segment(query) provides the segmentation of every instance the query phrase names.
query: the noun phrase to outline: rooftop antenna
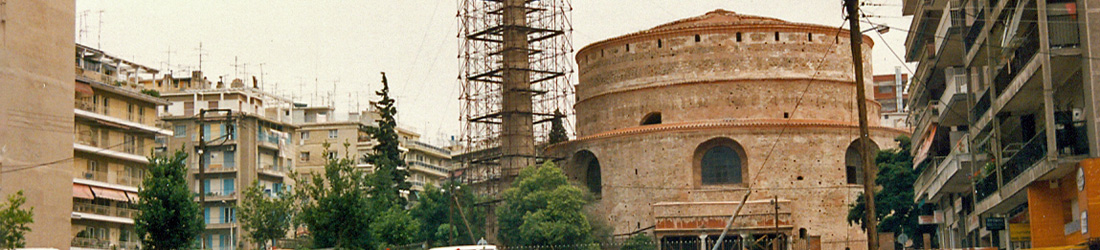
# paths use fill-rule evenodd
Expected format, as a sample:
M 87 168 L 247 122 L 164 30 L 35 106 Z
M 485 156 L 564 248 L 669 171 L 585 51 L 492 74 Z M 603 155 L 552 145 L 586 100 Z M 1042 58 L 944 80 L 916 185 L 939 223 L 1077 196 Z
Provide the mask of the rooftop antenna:
M 261 71 L 260 76 L 260 82 L 261 92 L 264 91 L 264 78 L 265 72 L 264 74 L 263 66 L 267 63 L 259 63 L 260 71 Z
M 90 10 L 85 10 L 80 13 L 80 17 L 79 20 L 80 24 L 80 28 L 78 38 L 78 42 L 79 42 L 83 43 L 84 41 L 85 36 L 86 38 L 88 32 L 87 17 L 90 12 Z
M 203 48 L 201 40 L 197 49 L 199 61 L 198 68 L 200 72 L 203 70 L 202 67 L 203 57 L 206 53 L 203 52 Z
M 99 16 L 99 25 L 97 28 L 97 49 L 101 49 L 102 51 L 101 42 L 101 38 L 103 22 L 103 19 L 102 19 L 104 11 L 103 10 L 99 10 L 98 12 Z
M 238 68 L 243 65 L 238 63 L 238 56 L 235 56 L 234 58 L 234 62 L 231 66 L 235 67 L 234 68 L 234 79 L 238 79 L 239 77 L 238 72 L 239 74 L 239 72 Z
M 167 54 L 167 59 L 166 66 L 170 74 L 173 73 L 171 61 L 171 57 L 174 52 L 171 48 L 171 45 L 168 45 L 168 49 L 164 52 Z
M 317 98 L 318 88 L 319 84 L 318 83 L 318 78 L 315 77 L 315 81 L 314 86 L 315 88 L 312 96 L 310 102 L 311 105 L 315 105 L 315 98 Z

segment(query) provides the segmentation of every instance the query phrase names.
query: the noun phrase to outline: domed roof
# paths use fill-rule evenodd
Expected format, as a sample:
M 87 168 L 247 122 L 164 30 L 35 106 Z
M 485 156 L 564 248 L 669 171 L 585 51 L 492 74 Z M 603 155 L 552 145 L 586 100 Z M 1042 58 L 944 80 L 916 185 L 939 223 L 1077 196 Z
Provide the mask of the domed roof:
M 771 24 L 783 24 L 788 22 L 780 19 L 757 16 L 739 14 L 735 12 L 720 9 L 708 12 L 701 16 L 692 17 L 679 20 L 652 28 L 648 31 L 657 31 L 704 27 L 721 26 L 746 25 Z

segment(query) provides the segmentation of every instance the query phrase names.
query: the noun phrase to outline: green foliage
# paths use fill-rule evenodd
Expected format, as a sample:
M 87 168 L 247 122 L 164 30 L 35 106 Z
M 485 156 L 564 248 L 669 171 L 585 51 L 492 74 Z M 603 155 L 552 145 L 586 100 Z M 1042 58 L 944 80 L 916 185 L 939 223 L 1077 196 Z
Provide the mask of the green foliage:
M 137 206 L 140 213 L 135 219 L 135 229 L 141 240 L 143 249 L 157 250 L 164 249 L 182 249 L 189 248 L 205 226 L 203 220 L 200 205 L 193 200 L 193 193 L 189 190 L 186 180 L 187 168 L 184 164 L 187 154 L 178 150 L 173 156 L 151 158 L 148 170 L 149 175 L 143 182 L 142 189 L 138 192 L 139 200 Z
M 919 210 L 914 201 L 913 185 L 918 175 L 912 169 L 913 159 L 910 154 L 911 146 L 910 138 L 902 135 L 895 139 L 899 144 L 897 149 L 879 151 L 875 159 L 879 169 L 875 181 L 881 188 L 875 195 L 876 217 L 878 221 L 878 231 L 885 232 L 905 233 L 909 235 L 917 235 Z M 867 229 L 864 223 L 865 205 L 865 200 L 861 194 L 848 213 L 848 222 L 860 224 L 862 228 Z
M 389 97 L 388 83 L 383 72 L 383 89 L 376 93 L 383 99 L 374 106 L 382 112 L 377 128 L 373 128 L 368 132 L 379 144 L 374 147 L 372 153 L 364 157 L 364 161 L 374 166 L 374 173 L 367 173 L 355 167 L 355 163 L 351 158 L 331 159 L 326 163 L 324 175 L 316 175 L 310 180 L 300 180 L 298 193 L 301 197 L 302 207 L 298 220 L 307 226 L 313 239 L 313 246 L 321 248 L 333 247 L 343 249 L 384 249 L 388 246 L 406 245 L 416 240 L 420 231 L 419 224 L 404 207 L 409 203 L 403 195 L 411 186 L 406 180 L 408 173 L 398 167 L 406 166 L 398 147 L 398 139 L 396 128 L 394 100 Z
M 242 227 L 246 232 L 248 237 L 254 242 L 261 245 L 272 242 L 285 236 L 290 226 L 293 200 L 286 191 L 281 191 L 272 197 L 263 192 L 258 181 L 255 181 L 243 190 L 243 198 L 240 204 L 237 205 L 237 211 Z
M 141 92 L 142 93 L 151 96 L 160 98 L 160 94 L 157 90 L 149 89 L 142 89 Z
M 33 223 L 33 207 L 24 210 L 20 207 L 26 202 L 26 198 L 21 190 L 16 193 L 9 196 L 6 204 L 0 202 L 0 249 L 12 249 L 25 247 L 25 234 L 30 231 L 29 224 Z
M 657 249 L 655 241 L 652 238 L 645 234 L 637 234 L 630 237 L 624 244 L 621 250 L 655 250 Z
M 484 209 L 475 205 L 479 199 L 468 188 L 448 182 L 444 184 L 443 188 L 437 188 L 431 185 L 418 195 L 418 201 L 409 213 L 420 222 L 419 241 L 426 242 L 432 246 L 457 245 L 470 245 L 475 244 L 474 240 L 481 238 L 483 234 L 485 215 Z M 467 229 L 461 215 L 466 215 L 465 221 L 470 223 L 472 234 Z M 462 211 L 457 208 L 451 209 L 456 199 Z
M 503 193 L 504 203 L 499 209 L 498 218 L 499 231 L 498 236 L 507 246 L 559 245 L 567 245 L 590 244 L 595 242 L 592 236 L 592 228 L 581 208 L 587 203 L 585 192 L 580 188 L 570 185 L 562 171 L 549 161 L 540 167 L 529 167 L 522 170 L 516 181 Z
M 364 161 L 373 165 L 375 170 L 372 175 L 371 182 L 374 188 L 370 189 L 370 196 L 380 203 L 375 206 L 386 207 L 395 204 L 403 206 L 407 204 L 407 200 L 400 194 L 409 191 L 412 185 L 406 181 L 409 172 L 399 168 L 406 165 L 398 148 L 399 142 L 395 117 L 397 112 L 394 101 L 389 95 L 388 82 L 383 71 L 382 76 L 383 89 L 375 93 L 382 99 L 373 105 L 380 111 L 380 118 L 377 122 L 377 127 L 370 127 L 368 133 L 378 144 L 374 146 L 372 152 L 364 157 Z
M 551 126 L 548 137 L 548 143 L 553 144 L 568 141 L 568 137 L 563 123 L 563 115 L 559 110 L 555 110 L 554 117 L 551 121 Z
M 305 200 L 301 208 L 301 213 L 296 219 L 307 226 L 313 240 L 313 246 L 320 248 L 336 247 L 338 248 L 367 249 L 374 240 L 370 230 L 371 218 L 370 202 L 366 192 L 369 188 L 366 175 L 362 170 L 355 168 L 353 160 L 345 159 L 331 159 L 326 163 L 323 175 L 313 175 L 311 179 L 299 179 L 296 192 Z

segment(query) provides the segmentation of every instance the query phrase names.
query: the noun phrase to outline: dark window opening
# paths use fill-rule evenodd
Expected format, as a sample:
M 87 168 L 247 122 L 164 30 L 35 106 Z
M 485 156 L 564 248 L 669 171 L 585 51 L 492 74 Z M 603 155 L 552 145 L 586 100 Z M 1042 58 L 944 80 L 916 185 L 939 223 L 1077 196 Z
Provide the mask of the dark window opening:
M 650 113 L 643 117 L 642 121 L 640 125 L 646 125 L 661 124 L 662 122 L 662 116 L 660 112 L 652 112 L 654 113 Z
M 845 158 L 846 183 L 849 184 L 864 184 L 864 174 L 861 154 L 859 149 L 860 145 L 859 141 L 857 140 L 850 144 L 846 151 Z M 871 142 L 871 152 L 878 152 L 878 146 Z
M 807 33 L 808 42 L 809 41 L 811 41 L 812 43 L 813 39 L 813 34 L 811 33 Z
M 783 118 L 785 119 L 789 118 L 789 114 L 788 112 L 784 112 L 783 114 Z
M 701 42 L 701 36 L 697 34 L 694 37 L 695 42 Z
M 776 41 L 780 41 L 780 37 L 779 32 L 775 32 L 774 35 L 775 42 Z
M 742 34 L 741 32 L 737 32 L 736 35 L 736 40 L 737 42 L 741 42 L 742 40 Z
M 657 40 L 657 47 L 660 48 L 662 47 L 662 42 L 661 40 Z
M 602 191 L 602 183 L 601 176 L 600 165 L 597 159 L 593 157 L 587 164 L 586 173 L 587 177 L 586 181 L 586 185 L 590 191 L 594 194 L 599 195 Z
M 738 152 L 728 146 L 720 145 L 708 149 L 701 159 L 702 184 L 737 184 L 742 182 L 742 173 L 741 158 Z
M 795 179 L 800 180 L 804 180 L 804 177 L 802 176 L 797 176 L 797 178 Z
M 629 52 L 630 50 L 630 46 L 631 45 L 627 44 L 625 46 L 625 51 Z

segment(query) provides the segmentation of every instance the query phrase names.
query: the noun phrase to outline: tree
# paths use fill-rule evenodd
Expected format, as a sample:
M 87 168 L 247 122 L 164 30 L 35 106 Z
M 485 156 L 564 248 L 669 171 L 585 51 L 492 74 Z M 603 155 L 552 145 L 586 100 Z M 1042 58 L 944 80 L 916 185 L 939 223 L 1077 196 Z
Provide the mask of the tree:
M 485 214 L 482 208 L 475 205 L 478 200 L 472 191 L 462 185 L 446 182 L 441 189 L 430 184 L 424 191 L 419 193 L 417 202 L 410 212 L 411 216 L 420 222 L 419 241 L 427 242 L 430 246 L 457 245 L 469 245 L 476 244 L 475 240 L 481 238 L 483 234 L 483 225 Z M 470 229 L 468 230 L 465 223 L 470 223 Z M 453 208 L 456 201 L 459 205 Z M 470 230 L 474 231 L 471 235 Z
M 139 201 L 137 205 L 140 212 L 135 219 L 135 229 L 141 240 L 143 249 L 157 250 L 164 249 L 182 249 L 191 248 L 194 241 L 205 227 L 199 203 L 194 202 L 192 193 L 189 189 L 186 180 L 187 168 L 184 164 L 187 154 L 178 150 L 173 156 L 152 158 L 148 168 L 149 177 L 143 181 L 142 188 L 138 193 Z
M 254 242 L 260 245 L 270 242 L 274 245 L 274 241 L 285 236 L 290 226 L 291 218 L 291 207 L 293 200 L 286 191 L 281 191 L 269 196 L 262 191 L 258 181 L 254 181 L 251 185 L 244 189 L 242 202 L 237 206 L 237 210 L 243 229 L 247 231 L 248 237 Z
M 582 210 L 587 201 L 585 192 L 580 188 L 570 185 L 562 171 L 549 161 L 538 167 L 530 167 L 523 169 L 510 188 L 503 192 L 504 204 L 499 208 L 498 221 L 500 228 L 498 236 L 506 245 L 513 246 L 578 245 L 590 244 L 595 242 L 591 234 L 593 229 Z
M 374 172 L 372 173 L 370 194 L 376 202 L 376 206 L 381 208 L 386 211 L 390 205 L 395 204 L 403 206 L 407 204 L 407 200 L 402 197 L 402 192 L 407 193 L 411 186 L 406 180 L 408 175 L 407 170 L 400 169 L 406 165 L 399 149 L 399 141 L 397 133 L 395 116 L 397 112 L 394 101 L 389 95 L 388 81 L 383 71 L 382 76 L 383 89 L 375 93 L 382 99 L 373 105 L 380 113 L 380 118 L 377 122 L 377 127 L 368 127 L 368 133 L 378 144 L 372 148 L 372 152 L 364 157 L 364 161 L 374 166 Z
M 12 249 L 25 247 L 25 234 L 30 231 L 29 224 L 33 223 L 33 207 L 26 209 L 20 208 L 26 202 L 26 198 L 23 194 L 22 189 L 14 194 L 8 196 L 7 204 L 0 203 L 0 249 Z
M 914 202 L 914 194 L 913 185 L 918 175 L 913 169 L 913 160 L 910 154 L 911 146 L 910 137 L 900 136 L 895 139 L 898 143 L 898 148 L 879 151 L 875 159 L 878 170 L 875 182 L 882 187 L 875 194 L 876 217 L 878 222 L 878 231 L 885 232 L 906 233 L 914 237 L 918 231 L 918 223 L 919 211 L 918 207 Z M 850 224 L 855 223 L 866 229 L 864 222 L 865 206 L 865 200 L 861 194 L 849 211 L 847 220 Z M 914 242 L 918 246 L 922 243 Z
M 621 250 L 653 250 L 657 249 L 654 240 L 646 234 L 636 234 L 630 237 L 624 244 Z
M 310 179 L 299 179 L 296 193 L 304 200 L 301 212 L 297 219 L 308 228 L 312 238 L 314 247 L 321 248 L 332 247 L 354 249 L 368 249 L 374 239 L 370 231 L 372 211 L 371 206 L 367 192 L 369 188 L 367 174 L 354 166 L 353 160 L 346 158 L 340 159 L 329 159 L 326 163 L 323 175 L 312 175 Z M 328 143 L 325 147 L 327 152 Z
M 568 141 L 568 137 L 563 123 L 563 119 L 564 115 L 559 110 L 555 110 L 554 117 L 551 121 L 551 126 L 548 137 L 548 143 L 553 144 Z

